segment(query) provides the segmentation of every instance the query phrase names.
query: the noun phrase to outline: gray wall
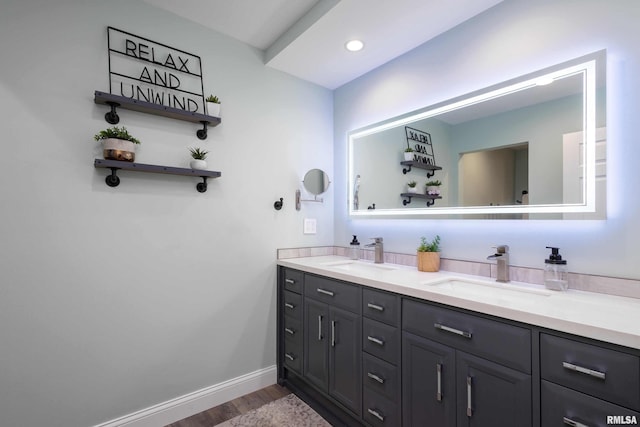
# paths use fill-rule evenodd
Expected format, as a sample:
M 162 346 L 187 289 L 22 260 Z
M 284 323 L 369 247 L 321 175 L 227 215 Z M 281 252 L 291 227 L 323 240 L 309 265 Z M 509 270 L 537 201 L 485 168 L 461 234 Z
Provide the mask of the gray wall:
M 301 212 L 294 211 L 293 197 L 306 171 L 317 166 L 332 175 L 332 92 L 265 67 L 260 51 L 154 8 L 138 0 L 87 1 L 3 0 L 0 9 L 0 113 L 2 121 L 0 260 L 0 426 L 84 427 L 107 421 L 168 400 L 275 364 L 275 248 L 333 243 L 333 209 L 331 189 L 322 204 L 306 203 Z M 121 185 L 113 190 L 104 184 L 105 170 L 95 170 L 92 161 L 102 153 L 92 135 L 108 126 L 103 117 L 107 107 L 93 104 L 94 90 L 108 91 L 106 29 L 109 25 L 202 56 L 205 90 L 222 98 L 222 122 L 203 143 L 195 137 L 196 124 L 122 110 L 120 122 L 142 141 L 137 162 L 187 167 L 189 159 L 187 147 L 200 146 L 210 151 L 209 168 L 222 171 L 221 179 L 210 181 L 208 193 L 196 193 L 194 178 L 121 172 Z M 318 235 L 302 235 L 303 217 L 318 218 Z M 272 202 L 284 196 L 284 209 L 275 212 Z
M 640 53 L 636 45 L 640 37 L 640 3 L 635 0 L 506 0 L 493 8 L 429 42 L 336 90 L 334 108 L 334 157 L 337 182 L 335 196 L 335 244 L 347 244 L 351 234 L 384 237 L 387 251 L 414 252 L 421 236 L 442 235 L 443 257 L 482 261 L 492 252 L 491 245 L 505 243 L 511 246 L 511 260 L 514 265 L 542 268 L 547 246 L 559 246 L 572 271 L 639 279 L 640 275 L 637 265 L 637 243 L 640 237 L 640 223 L 637 219 L 640 206 L 640 198 L 634 197 L 638 186 L 637 161 L 640 156 L 640 146 L 637 142 L 637 119 L 640 115 Z M 608 201 L 606 221 L 414 220 L 349 219 L 346 202 L 346 136 L 349 131 L 448 99 L 596 51 L 607 48 L 607 114 L 608 150 L 607 169 Z

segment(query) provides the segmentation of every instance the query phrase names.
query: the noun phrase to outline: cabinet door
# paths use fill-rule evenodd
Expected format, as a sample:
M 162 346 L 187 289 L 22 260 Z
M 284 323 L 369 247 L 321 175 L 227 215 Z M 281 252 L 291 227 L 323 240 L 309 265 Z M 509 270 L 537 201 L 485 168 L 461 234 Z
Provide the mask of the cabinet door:
M 329 393 L 359 416 L 361 412 L 362 384 L 361 373 L 361 319 L 360 315 L 330 306 L 329 311 L 329 335 L 328 339 L 330 359 L 329 370 L 330 375 L 329 386 Z
M 532 427 L 532 384 L 530 375 L 506 367 L 462 352 L 457 352 L 457 425 L 473 427 Z
M 455 350 L 451 348 L 423 338 L 404 332 L 403 337 L 402 379 L 403 425 L 408 426 L 425 427 L 429 426 L 440 427 L 455 427 L 456 405 L 455 376 Z
M 304 325 L 304 375 L 308 381 L 315 385 L 325 392 L 328 392 L 328 351 L 327 344 L 328 336 L 327 332 L 328 318 L 328 308 L 326 304 L 321 303 L 305 298 Z

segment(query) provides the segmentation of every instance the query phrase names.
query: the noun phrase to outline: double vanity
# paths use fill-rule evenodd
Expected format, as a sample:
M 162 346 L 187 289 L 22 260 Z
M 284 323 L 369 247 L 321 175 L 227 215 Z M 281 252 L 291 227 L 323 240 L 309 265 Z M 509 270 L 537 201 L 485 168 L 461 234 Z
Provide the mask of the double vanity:
M 477 426 L 504 427 L 597 426 L 640 423 L 640 300 L 579 291 L 555 292 L 538 285 L 511 282 L 504 285 L 488 278 L 447 272 L 425 273 L 408 266 L 357 261 L 338 256 L 317 256 L 278 260 L 278 382 L 296 392 L 333 425 L 398 426 Z

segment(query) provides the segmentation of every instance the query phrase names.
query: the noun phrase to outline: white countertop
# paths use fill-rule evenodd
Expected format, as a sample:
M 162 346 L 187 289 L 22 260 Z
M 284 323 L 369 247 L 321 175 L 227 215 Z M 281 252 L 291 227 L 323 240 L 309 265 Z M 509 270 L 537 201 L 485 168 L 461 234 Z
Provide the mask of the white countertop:
M 352 265 L 348 258 L 339 256 L 318 256 L 278 260 L 277 264 L 283 266 L 379 289 L 517 321 L 634 348 L 640 350 L 640 299 L 631 298 L 573 290 L 562 292 L 546 290 L 543 286 L 516 282 L 501 285 L 489 278 L 442 271 L 435 273 L 420 272 L 414 267 L 392 264 L 376 264 L 361 260 Z M 459 288 L 440 283 L 449 279 L 460 279 L 469 281 Z

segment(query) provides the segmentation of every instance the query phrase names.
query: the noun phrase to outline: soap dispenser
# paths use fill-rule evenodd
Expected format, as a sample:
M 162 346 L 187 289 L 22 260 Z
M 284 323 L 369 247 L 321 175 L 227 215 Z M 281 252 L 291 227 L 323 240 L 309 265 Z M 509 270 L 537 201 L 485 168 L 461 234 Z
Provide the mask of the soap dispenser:
M 350 243 L 349 258 L 353 260 L 358 260 L 360 256 L 360 244 L 358 240 L 357 239 L 356 235 L 353 235 L 353 239 Z
M 552 290 L 565 291 L 568 287 L 568 278 L 567 261 L 562 259 L 562 257 L 559 253 L 559 248 L 555 247 L 546 247 L 552 251 L 548 259 L 545 259 L 544 280 L 545 287 Z

